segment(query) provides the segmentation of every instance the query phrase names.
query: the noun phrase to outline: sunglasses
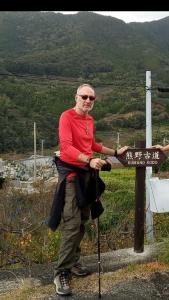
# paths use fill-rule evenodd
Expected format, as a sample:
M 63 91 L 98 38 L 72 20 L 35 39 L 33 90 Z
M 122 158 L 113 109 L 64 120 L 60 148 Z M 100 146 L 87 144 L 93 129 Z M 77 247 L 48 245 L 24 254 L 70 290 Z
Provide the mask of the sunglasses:
M 78 96 L 80 96 L 83 100 L 87 100 L 89 98 L 90 101 L 93 101 L 97 98 L 95 96 L 81 95 L 78 94 Z

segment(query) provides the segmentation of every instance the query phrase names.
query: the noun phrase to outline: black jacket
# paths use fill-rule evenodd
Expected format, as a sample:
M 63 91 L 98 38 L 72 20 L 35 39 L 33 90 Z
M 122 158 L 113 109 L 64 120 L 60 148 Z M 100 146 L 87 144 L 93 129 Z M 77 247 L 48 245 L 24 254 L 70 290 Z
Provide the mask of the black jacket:
M 55 161 L 56 165 L 59 175 L 59 179 L 55 193 L 51 210 L 50 215 L 47 221 L 48 226 L 54 231 L 56 230 L 60 223 L 63 209 L 64 205 L 65 189 L 66 179 L 67 175 L 73 171 L 77 173 L 75 178 L 76 198 L 78 207 L 82 208 L 86 206 L 91 205 L 91 215 L 93 219 L 97 218 L 104 210 L 99 198 L 105 189 L 105 185 L 101 178 L 99 177 L 98 172 L 93 169 L 89 167 L 80 168 L 62 161 L 57 157 L 55 157 Z

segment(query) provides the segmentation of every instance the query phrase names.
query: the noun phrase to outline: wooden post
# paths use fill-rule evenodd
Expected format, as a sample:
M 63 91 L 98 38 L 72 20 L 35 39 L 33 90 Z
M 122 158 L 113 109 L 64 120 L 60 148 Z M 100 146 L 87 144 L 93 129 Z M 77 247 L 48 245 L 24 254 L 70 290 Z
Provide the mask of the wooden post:
M 135 188 L 135 217 L 134 236 L 134 251 L 140 253 L 144 251 L 144 231 L 145 205 L 145 168 L 140 167 L 136 167 L 136 171 Z
M 36 181 L 36 122 L 34 122 L 34 181 Z
M 135 217 L 134 236 L 134 251 L 140 253 L 144 251 L 144 228 L 145 208 L 145 167 L 136 167 L 135 189 Z M 139 141 L 136 146 L 139 148 L 145 148 L 145 141 Z

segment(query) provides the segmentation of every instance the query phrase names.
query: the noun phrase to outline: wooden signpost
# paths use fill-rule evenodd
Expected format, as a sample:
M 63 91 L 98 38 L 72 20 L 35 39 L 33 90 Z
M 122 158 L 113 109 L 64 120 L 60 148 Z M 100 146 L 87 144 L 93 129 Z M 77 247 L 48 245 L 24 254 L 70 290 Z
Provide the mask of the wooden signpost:
M 164 152 L 159 149 L 151 148 L 136 148 L 134 149 L 128 149 L 122 154 L 117 157 L 122 164 L 127 167 L 136 167 L 135 191 L 135 216 L 134 239 L 134 252 L 140 253 L 144 251 L 144 227 L 145 205 L 145 171 L 148 166 L 152 167 L 154 166 L 158 166 L 164 162 L 167 157 Z

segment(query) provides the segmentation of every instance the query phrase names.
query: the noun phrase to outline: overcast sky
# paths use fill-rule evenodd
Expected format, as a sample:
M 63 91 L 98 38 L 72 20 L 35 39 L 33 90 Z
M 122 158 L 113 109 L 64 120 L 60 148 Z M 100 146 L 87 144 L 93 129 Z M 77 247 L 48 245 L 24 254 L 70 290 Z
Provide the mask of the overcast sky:
M 126 22 L 126 23 L 133 22 L 143 22 L 157 20 L 161 19 L 165 17 L 169 16 L 169 11 L 93 11 L 96 13 L 108 16 L 111 16 L 122 20 Z M 78 12 L 76 11 L 58 11 L 61 13 L 68 14 L 73 14 Z

